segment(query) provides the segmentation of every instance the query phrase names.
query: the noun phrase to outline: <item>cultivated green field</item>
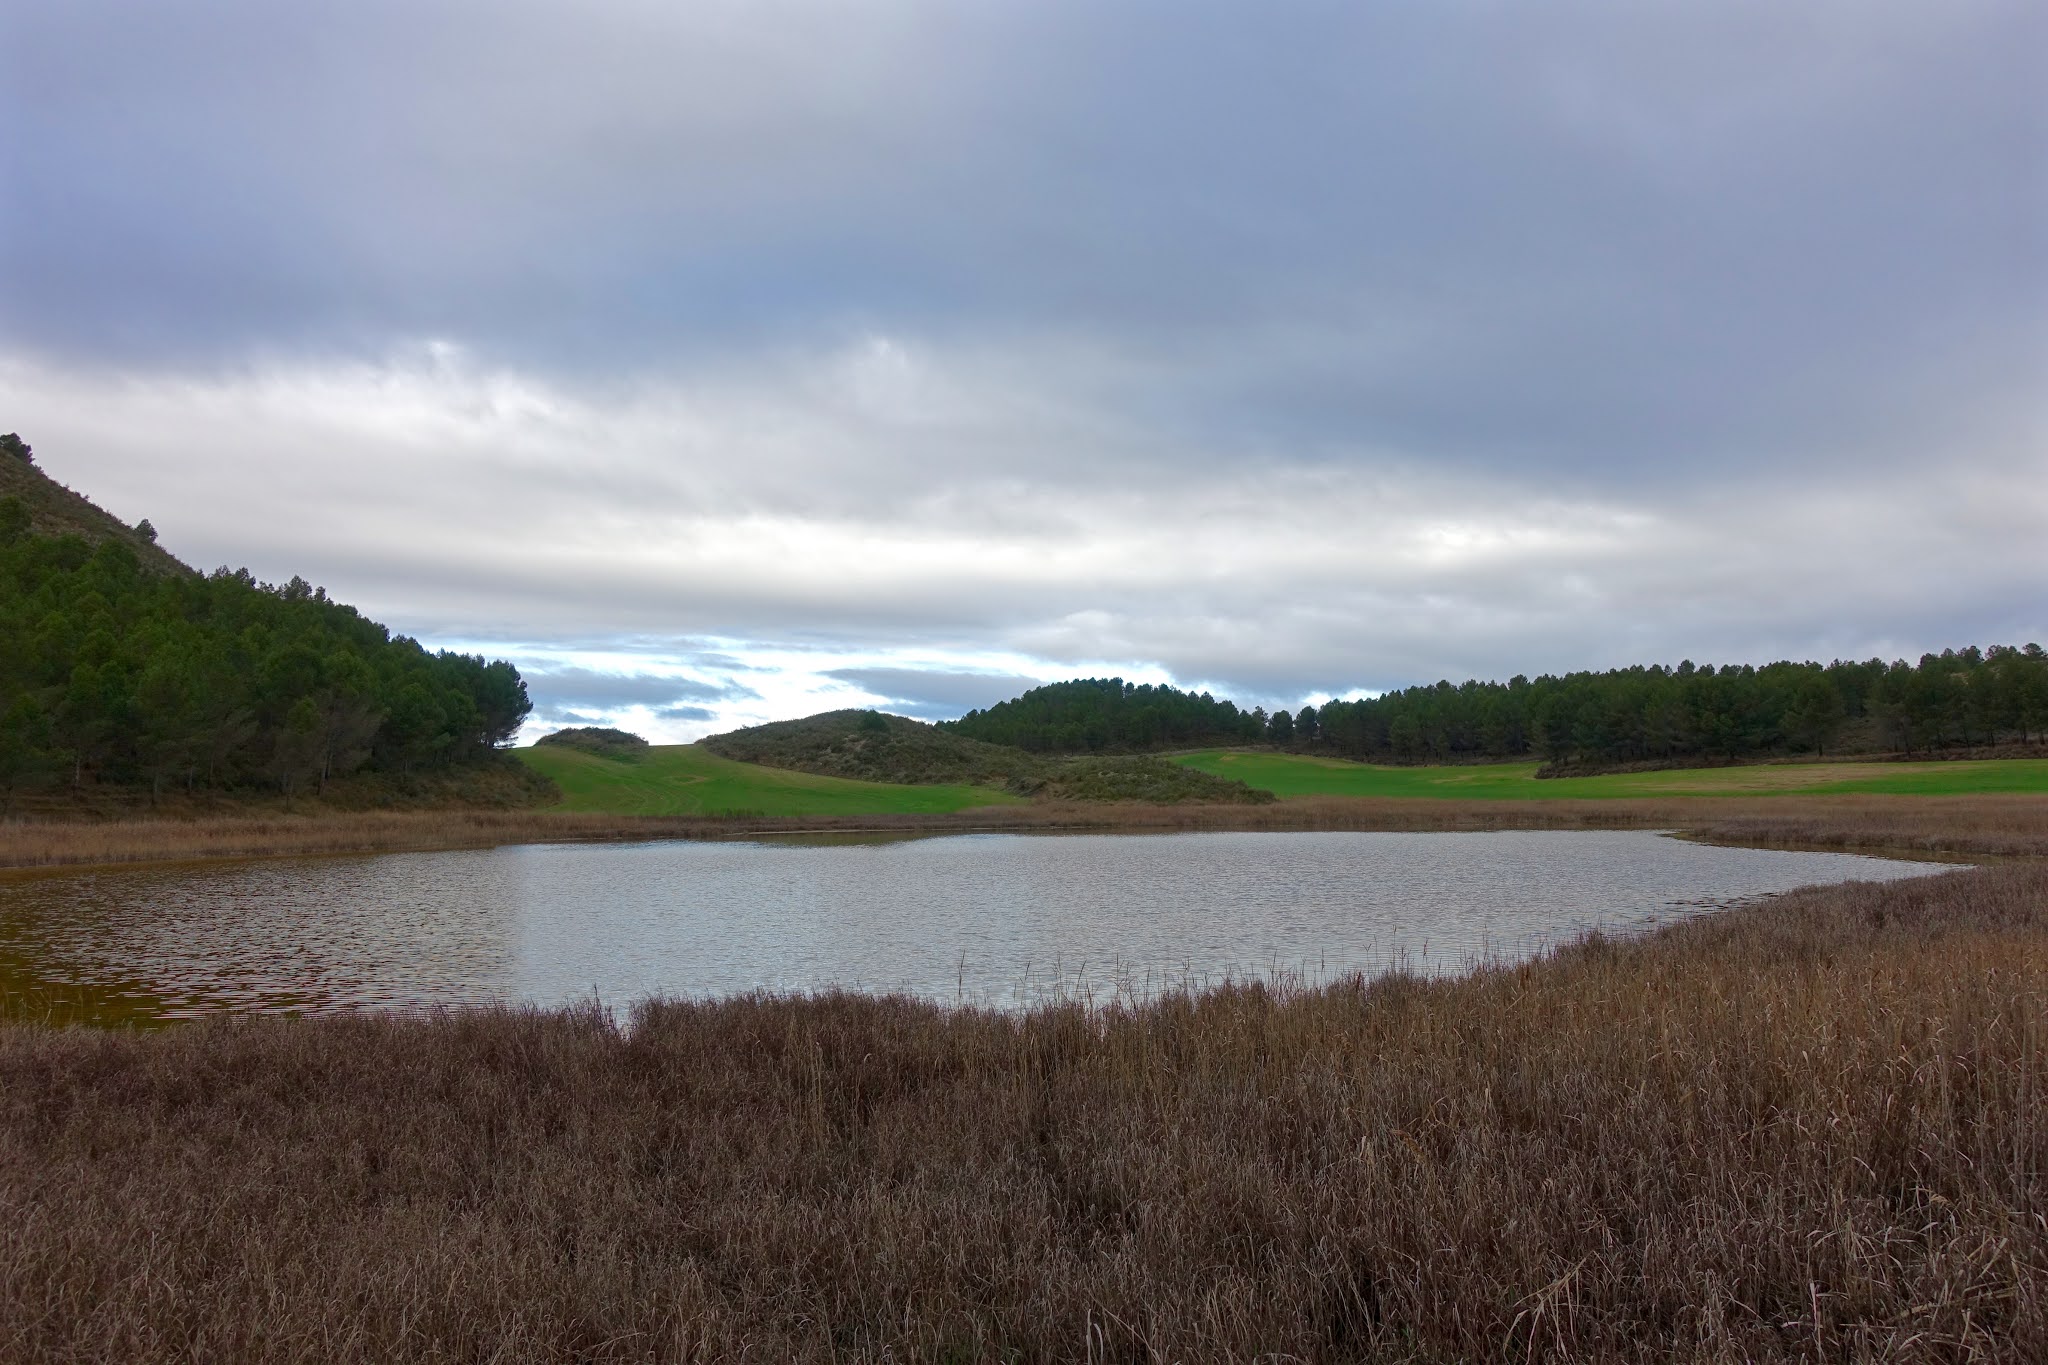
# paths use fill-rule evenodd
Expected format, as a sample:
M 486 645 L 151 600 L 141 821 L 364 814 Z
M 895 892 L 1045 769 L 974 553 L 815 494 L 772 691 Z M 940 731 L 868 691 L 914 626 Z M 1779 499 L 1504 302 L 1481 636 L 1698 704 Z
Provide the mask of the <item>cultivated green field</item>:
M 1486 800 L 1515 799 L 1574 799 L 1860 793 L 1929 794 L 2048 793 L 2048 760 L 2030 759 L 1904 763 L 1809 763 L 1675 770 L 1536 780 L 1536 763 L 1411 767 L 1378 766 L 1310 756 L 1211 749 L 1175 757 L 1177 762 L 1272 791 L 1283 798 L 1316 796 L 1403 797 Z
M 813 775 L 726 760 L 693 745 L 652 747 L 635 760 L 607 758 L 563 746 L 529 747 L 515 751 L 520 759 L 555 781 L 566 795 L 558 810 L 627 815 L 707 815 L 739 813 L 779 816 L 941 813 L 983 806 L 1018 804 L 1019 798 L 1002 792 L 964 785 L 896 785 Z

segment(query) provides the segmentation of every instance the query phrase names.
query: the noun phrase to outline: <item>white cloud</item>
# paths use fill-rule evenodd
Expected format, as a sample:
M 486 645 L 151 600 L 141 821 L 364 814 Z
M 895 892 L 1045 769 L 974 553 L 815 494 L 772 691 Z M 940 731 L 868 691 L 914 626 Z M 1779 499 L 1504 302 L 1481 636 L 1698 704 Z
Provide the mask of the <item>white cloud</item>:
M 131 520 L 147 514 L 172 548 L 198 564 L 244 563 L 271 580 L 302 573 L 403 631 L 501 653 L 535 670 L 537 697 L 563 668 L 617 680 L 609 699 L 555 688 L 558 711 L 606 712 L 668 737 L 890 697 L 855 681 L 863 669 L 990 673 L 1047 679 L 1101 673 L 1211 685 L 1268 704 L 1356 688 L 1656 659 L 1907 648 L 2048 633 L 2030 585 L 2047 576 L 2048 459 L 2022 439 L 1936 479 L 1878 468 L 1855 484 L 1785 469 L 1675 487 L 1650 477 L 1596 499 L 1476 471 L 1444 470 L 1382 451 L 1304 461 L 1213 448 L 1183 462 L 1167 437 L 1134 429 L 1116 410 L 1048 396 L 1067 365 L 1036 342 L 1003 359 L 986 348 L 958 365 L 932 344 L 870 334 L 837 348 L 584 387 L 486 364 L 445 343 L 416 344 L 375 363 L 274 363 L 207 375 L 81 371 L 14 359 L 0 365 L 0 404 L 45 453 L 45 465 Z M 667 678 L 674 696 L 619 692 Z
M 2048 151 L 2039 4 L 1819 3 L 1305 6 L 897 3 L 479 4 L 471 0 L 224 0 L 157 8 L 84 0 L 7 16 L 16 77 L 0 87 L 0 178 L 12 207 L 0 260 L 0 426 L 23 430 L 52 469 L 193 561 L 310 577 L 401 629 L 550 666 L 563 715 L 599 701 L 666 734 L 829 704 L 866 704 L 898 672 L 1030 678 L 1099 670 L 1209 684 L 1270 704 L 1338 690 L 1647 660 L 1896 651 L 2048 634 L 2041 592 L 2048 491 L 2048 272 L 2037 171 Z

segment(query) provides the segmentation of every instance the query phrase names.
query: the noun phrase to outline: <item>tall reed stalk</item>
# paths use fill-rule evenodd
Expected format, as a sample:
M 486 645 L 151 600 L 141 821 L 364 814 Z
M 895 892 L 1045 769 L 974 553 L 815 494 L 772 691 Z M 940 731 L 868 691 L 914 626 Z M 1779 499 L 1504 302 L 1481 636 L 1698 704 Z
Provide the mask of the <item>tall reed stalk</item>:
M 2048 1360 L 2048 866 L 2027 862 L 1896 883 L 1819 889 L 1671 926 L 1639 941 L 1586 940 L 1530 964 L 1441 981 L 1400 976 L 1295 993 L 1235 987 L 1128 1008 L 1055 1007 L 1016 1017 L 859 996 L 655 1003 L 620 1021 L 596 1010 L 209 1022 L 153 1034 L 0 1027 L 0 1360 L 504 1360 Z

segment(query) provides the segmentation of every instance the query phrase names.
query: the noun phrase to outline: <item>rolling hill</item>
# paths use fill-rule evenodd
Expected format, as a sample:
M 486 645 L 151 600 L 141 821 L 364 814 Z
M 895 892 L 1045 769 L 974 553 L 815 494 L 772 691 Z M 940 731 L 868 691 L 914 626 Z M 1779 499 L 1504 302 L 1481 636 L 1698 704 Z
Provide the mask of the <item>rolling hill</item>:
M 1273 800 L 1271 795 L 1237 780 L 1147 756 L 1101 757 L 1051 757 L 980 741 L 919 721 L 872 711 L 842 710 L 791 721 L 773 722 L 701 740 L 702 748 L 728 759 L 778 769 L 873 782 L 914 784 L 961 783 L 1002 790 L 1035 800 L 1134 801 L 1163 804 L 1208 803 L 1255 804 Z
M 636 753 L 603 753 L 568 745 L 539 745 L 515 750 L 517 758 L 556 784 L 564 794 L 558 810 L 625 815 L 740 815 L 784 816 L 946 813 L 979 807 L 1018 804 L 1023 799 L 1007 792 L 965 783 L 889 784 L 780 769 L 726 759 L 700 745 L 650 746 Z

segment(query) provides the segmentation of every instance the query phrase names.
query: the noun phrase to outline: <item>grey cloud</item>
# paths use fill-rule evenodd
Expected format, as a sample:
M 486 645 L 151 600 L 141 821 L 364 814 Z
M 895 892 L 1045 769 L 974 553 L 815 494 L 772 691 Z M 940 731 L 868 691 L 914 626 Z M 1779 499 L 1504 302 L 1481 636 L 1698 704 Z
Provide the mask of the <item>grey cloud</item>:
M 2028 2 L 1631 5 L 1114 3 L 677 6 L 210 0 L 165 8 L 85 1 L 0 11 L 14 76 L 0 88 L 0 404 L 64 476 L 198 560 L 308 576 L 421 636 L 624 653 L 744 678 L 751 650 L 875 646 L 959 666 L 838 672 L 927 715 L 971 700 L 973 669 L 1149 665 L 1260 698 L 1656 658 L 1883 652 L 2042 634 L 2048 371 L 2048 11 Z M 716 709 L 740 696 L 645 678 L 532 674 L 548 707 Z
M 298 570 L 410 634 L 495 649 L 536 662 L 592 647 L 769 692 L 762 650 L 918 654 L 940 672 L 1014 671 L 1036 659 L 1052 674 L 1157 666 L 1179 679 L 1261 697 L 1679 657 L 1760 658 L 1779 653 L 1869 653 L 2048 635 L 2038 584 L 2048 577 L 2048 472 L 2029 446 L 1949 466 L 1939 480 L 1875 468 L 1853 482 L 1791 464 L 1764 480 L 1725 479 L 1720 493 L 1675 499 L 1622 488 L 1602 499 L 1558 499 L 1535 469 L 1522 479 L 1254 464 L 1225 478 L 1190 474 L 1144 491 L 1099 478 L 1084 499 L 1061 477 L 1008 487 L 1001 518 L 921 520 L 916 508 L 820 517 L 774 505 L 775 461 L 757 459 L 756 516 L 676 518 L 667 508 L 578 496 L 570 480 L 540 496 L 492 480 L 509 428 L 485 423 L 473 437 L 475 459 L 425 458 L 401 431 L 468 401 L 468 389 L 406 398 L 389 414 L 377 386 L 343 387 L 332 400 L 356 422 L 335 454 L 265 466 L 262 454 L 306 439 L 291 404 L 269 388 L 167 391 L 4 383 L 0 397 L 60 476 L 81 488 L 125 488 L 124 515 L 149 514 L 172 545 L 200 562 L 244 558 L 271 580 Z M 574 678 L 577 694 L 658 705 L 672 683 L 631 681 L 626 695 Z M 200 437 L 208 462 L 164 459 L 164 430 Z M 573 468 L 574 437 L 562 437 L 554 458 Z
M 148 11 L 90 3 L 25 9 L 9 19 L 21 73 L 5 93 L 14 220 L 3 286 L 16 344 L 152 360 L 280 347 L 355 350 L 395 336 L 451 335 L 544 369 L 636 369 L 658 358 L 727 356 L 884 325 L 966 343 L 990 336 L 1081 335 L 1125 359 L 1108 400 L 1176 439 L 1177 459 L 1238 458 L 1247 444 L 1349 459 L 1370 448 L 1492 468 L 1538 463 L 1559 478 L 1648 480 L 1778 460 L 1909 458 L 1961 411 L 2039 380 L 2048 357 L 2041 83 L 2048 14 L 2028 4 L 1816 6 L 1446 5 L 1402 12 L 1327 5 L 767 6 L 754 10 L 326 3 L 287 8 L 223 1 Z

